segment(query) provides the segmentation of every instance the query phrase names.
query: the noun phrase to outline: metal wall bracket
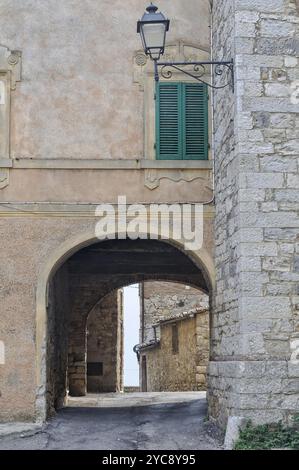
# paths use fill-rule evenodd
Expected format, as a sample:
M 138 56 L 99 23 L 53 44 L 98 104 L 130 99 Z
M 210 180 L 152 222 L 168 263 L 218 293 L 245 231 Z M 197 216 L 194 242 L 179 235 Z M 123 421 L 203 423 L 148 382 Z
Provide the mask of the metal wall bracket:
M 213 89 L 223 89 L 229 86 L 234 93 L 234 64 L 233 59 L 229 61 L 213 61 L 191 62 L 162 62 L 154 61 L 155 67 L 155 80 L 158 82 L 161 76 L 164 79 L 171 79 L 176 71 L 184 74 L 204 84 Z M 216 85 L 207 81 L 205 78 L 207 75 L 226 78 L 224 82 Z

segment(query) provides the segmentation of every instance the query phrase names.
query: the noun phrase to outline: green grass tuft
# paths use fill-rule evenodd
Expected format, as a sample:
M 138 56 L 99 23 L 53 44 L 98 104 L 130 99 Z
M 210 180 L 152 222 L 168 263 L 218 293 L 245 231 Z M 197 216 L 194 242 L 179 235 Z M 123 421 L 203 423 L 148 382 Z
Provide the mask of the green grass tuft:
M 252 425 L 252 422 L 249 422 L 244 429 L 240 431 L 239 439 L 235 445 L 235 450 L 258 450 L 281 449 L 285 448 L 292 449 L 299 449 L 299 415 L 296 415 L 293 419 L 293 425 L 289 427 L 283 426 L 282 423 L 278 423 L 255 426 Z

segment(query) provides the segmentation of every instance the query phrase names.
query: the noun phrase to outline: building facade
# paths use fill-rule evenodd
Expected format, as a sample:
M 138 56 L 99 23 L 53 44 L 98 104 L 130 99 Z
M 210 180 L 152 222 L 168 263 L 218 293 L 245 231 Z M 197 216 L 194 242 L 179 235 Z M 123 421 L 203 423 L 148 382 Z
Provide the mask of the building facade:
M 209 357 L 209 299 L 207 295 L 189 286 L 168 282 L 156 282 L 148 281 L 140 284 L 140 344 L 135 348 L 138 353 L 140 369 L 140 390 L 149 392 L 206 390 L 206 376 Z
M 213 92 L 190 87 L 192 80 L 176 72 L 171 79 L 161 78 L 171 88 L 154 89 L 153 66 L 140 48 L 140 40 L 134 31 L 143 6 L 136 0 L 129 0 L 126 3 L 102 1 L 81 3 L 79 0 L 41 2 L 3 0 L 0 21 L 0 419 L 3 421 L 45 420 L 51 410 L 62 405 L 66 394 L 66 374 L 69 387 L 84 395 L 87 386 L 86 322 L 91 311 L 107 295 L 123 286 L 148 280 L 181 282 L 201 290 L 210 296 L 209 415 L 223 427 L 230 416 L 246 416 L 256 422 L 287 420 L 299 410 L 299 366 L 298 366 L 298 2 L 292 0 L 164 0 L 162 10 L 173 20 L 167 40 L 165 60 L 234 60 L 234 93 L 232 88 Z M 204 235 L 201 249 L 186 250 L 186 239 L 126 239 L 126 234 L 118 230 L 118 238 L 101 241 L 95 236 L 98 204 L 111 204 L 117 213 L 122 213 L 125 203 L 141 203 L 147 208 L 151 203 L 203 203 Z M 167 148 L 167 140 L 171 133 L 163 120 L 163 100 L 171 89 L 175 109 L 179 101 L 192 123 L 192 106 L 188 100 L 210 101 L 205 113 L 203 143 L 193 140 L 196 123 L 185 126 Z M 222 78 L 212 75 L 215 84 Z M 157 129 L 162 133 L 157 143 Z M 175 119 L 182 121 L 180 112 Z
M 209 306 L 209 297 L 199 290 L 187 285 L 181 285 L 177 283 L 167 282 L 147 281 L 140 284 L 139 295 L 140 293 L 140 313 L 141 317 L 140 324 L 140 343 L 145 343 L 153 339 L 153 327 L 162 321 L 166 321 L 175 318 L 200 310 L 208 310 Z
M 149 392 L 172 392 L 195 391 L 206 391 L 206 376 L 209 357 L 209 312 L 205 310 L 191 314 L 186 314 L 166 320 L 161 320 L 158 324 L 154 325 L 156 339 L 140 345 L 139 351 L 141 390 Z
M 209 401 L 211 411 L 224 424 L 229 415 L 246 416 L 256 422 L 285 421 L 299 410 L 298 320 L 298 235 L 299 231 L 298 204 L 298 156 L 299 152 L 298 131 L 298 46 L 298 2 L 286 0 L 256 1 L 213 1 L 213 59 L 233 57 L 235 64 L 235 87 L 234 100 L 225 92 L 214 93 L 214 132 L 215 188 L 215 257 L 216 279 L 213 313 L 212 346 L 212 360 L 210 364 Z

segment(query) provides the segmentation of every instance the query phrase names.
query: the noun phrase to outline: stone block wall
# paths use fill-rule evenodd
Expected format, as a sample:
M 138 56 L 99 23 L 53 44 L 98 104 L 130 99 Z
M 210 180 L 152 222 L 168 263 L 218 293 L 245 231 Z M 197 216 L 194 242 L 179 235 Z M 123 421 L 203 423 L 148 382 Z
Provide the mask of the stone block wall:
M 97 304 L 90 314 L 87 321 L 87 392 L 94 393 L 99 393 L 118 392 L 122 390 L 123 364 L 122 356 L 123 350 L 123 316 L 121 299 L 122 291 L 114 291 Z M 102 375 L 97 375 L 93 372 L 89 372 L 90 364 L 98 364 L 102 364 Z
M 165 391 L 206 390 L 206 374 L 209 357 L 209 297 L 198 289 L 178 283 L 155 281 L 147 281 L 142 284 L 140 290 L 141 314 L 141 321 L 140 340 L 141 344 L 146 344 L 152 341 L 162 341 L 157 348 L 148 350 L 145 354 L 147 362 L 147 386 L 143 383 L 144 379 L 142 358 L 140 362 L 140 372 L 141 388 L 150 391 Z M 179 343 L 183 345 L 178 355 L 173 355 L 171 347 L 172 335 L 171 323 L 164 323 L 175 318 L 179 329 Z M 201 311 L 201 314 L 196 314 L 192 320 L 187 320 L 186 316 L 191 312 Z
M 153 326 L 161 321 L 167 320 L 190 311 L 209 307 L 209 300 L 208 296 L 197 289 L 184 285 L 176 283 L 156 281 L 148 281 L 143 283 L 140 293 L 141 311 L 144 310 L 144 336 L 142 339 L 142 320 L 141 322 L 140 341 L 145 343 L 153 338 Z
M 210 310 L 204 310 L 195 315 L 196 327 L 196 384 L 198 390 L 207 390 L 207 371 L 210 355 Z
M 158 346 L 143 351 L 141 355 L 141 365 L 142 363 L 142 357 L 146 356 L 147 378 L 147 391 L 152 392 L 156 392 L 193 391 L 206 389 L 206 372 L 209 356 L 209 314 L 207 310 L 201 313 L 188 318 L 162 323 L 160 327 L 160 341 Z M 178 338 L 176 351 L 173 350 L 173 330 L 174 324 L 177 329 Z
M 48 398 L 47 402 L 48 408 L 48 416 L 54 414 L 57 409 L 62 408 L 66 401 L 67 379 L 68 351 L 68 326 L 70 315 L 70 301 L 69 296 L 68 273 L 67 266 L 64 266 L 58 273 L 56 277 L 52 279 L 49 285 L 48 298 L 48 311 L 47 362 L 46 366 L 48 370 L 47 378 L 46 391 Z
M 213 93 L 214 121 L 214 139 L 215 183 L 215 204 L 216 208 L 215 223 L 215 256 L 216 282 L 214 294 L 214 305 L 212 319 L 211 341 L 212 347 L 212 358 L 217 357 L 220 353 L 228 355 L 232 354 L 235 348 L 236 322 L 238 303 L 238 290 L 237 286 L 238 278 L 236 270 L 237 264 L 236 235 L 239 223 L 238 218 L 237 190 L 238 184 L 238 169 L 235 158 L 234 149 L 235 145 L 234 126 L 234 102 L 232 93 L 225 89 Z M 232 0 L 214 2 L 213 21 L 213 60 L 222 60 L 233 57 L 234 13 Z
M 298 319 L 298 262 L 299 218 L 298 214 L 299 188 L 298 169 L 299 141 L 298 98 L 299 80 L 298 48 L 299 19 L 294 0 L 271 0 L 267 2 L 256 0 L 214 1 L 213 18 L 213 58 L 218 60 L 234 58 L 235 64 L 235 92 L 215 91 L 213 101 L 215 118 L 214 139 L 216 190 L 216 251 L 215 260 L 217 273 L 212 334 L 213 362 L 210 367 L 210 414 L 224 425 L 228 416 L 233 414 L 249 417 L 258 422 L 286 420 L 299 409 L 299 379 L 296 348 L 299 336 Z

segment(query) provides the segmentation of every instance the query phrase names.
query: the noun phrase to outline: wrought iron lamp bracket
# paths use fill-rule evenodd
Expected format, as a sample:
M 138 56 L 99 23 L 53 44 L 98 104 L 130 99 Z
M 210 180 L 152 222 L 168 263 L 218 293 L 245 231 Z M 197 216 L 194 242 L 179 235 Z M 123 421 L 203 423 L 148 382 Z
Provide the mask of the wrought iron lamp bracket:
M 234 64 L 233 60 L 229 61 L 214 61 L 192 62 L 159 62 L 155 59 L 155 79 L 157 83 L 160 79 L 160 76 L 165 79 L 171 79 L 175 70 L 176 71 L 182 73 L 204 84 L 213 89 L 223 89 L 230 86 L 234 93 Z M 211 75 L 215 75 L 219 77 L 226 76 L 225 71 L 227 71 L 229 76 L 224 84 L 214 85 L 203 78 L 208 74 L 208 68 L 211 67 Z

